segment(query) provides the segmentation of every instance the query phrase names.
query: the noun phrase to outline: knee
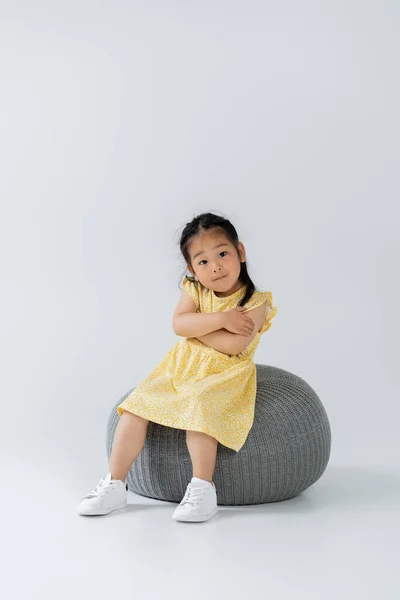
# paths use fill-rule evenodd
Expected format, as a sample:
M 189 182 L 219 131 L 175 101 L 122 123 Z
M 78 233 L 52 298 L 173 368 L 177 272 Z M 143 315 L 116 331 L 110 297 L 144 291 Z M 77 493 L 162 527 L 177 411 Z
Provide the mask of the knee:
M 149 425 L 149 420 L 146 419 L 142 417 L 124 409 L 121 418 L 123 417 L 126 419 L 130 419 L 131 421 L 135 421 L 141 423 L 145 426 Z

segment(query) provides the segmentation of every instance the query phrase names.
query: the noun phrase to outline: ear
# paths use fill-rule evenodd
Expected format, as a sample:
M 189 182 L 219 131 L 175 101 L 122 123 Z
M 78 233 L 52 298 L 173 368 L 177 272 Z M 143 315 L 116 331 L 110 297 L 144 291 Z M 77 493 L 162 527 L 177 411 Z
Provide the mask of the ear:
M 244 246 L 242 242 L 238 242 L 239 250 L 241 258 L 241 262 L 245 262 L 246 260 L 246 251 Z
M 191 266 L 189 265 L 187 265 L 187 268 L 192 276 L 195 277 L 195 273 Z

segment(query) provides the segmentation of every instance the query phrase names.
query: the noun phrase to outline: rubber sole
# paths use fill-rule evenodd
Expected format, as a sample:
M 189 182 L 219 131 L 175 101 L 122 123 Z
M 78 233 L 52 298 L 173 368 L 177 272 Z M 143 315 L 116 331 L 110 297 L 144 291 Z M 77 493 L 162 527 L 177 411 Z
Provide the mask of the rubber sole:
M 119 510 L 126 507 L 127 505 L 127 500 L 123 503 L 115 507 L 102 509 L 84 509 L 77 507 L 76 510 L 80 515 L 87 516 L 105 515 L 116 510 Z
M 173 513 L 173 520 L 177 521 L 190 522 L 204 522 L 210 519 L 215 516 L 218 512 L 218 508 L 216 507 L 212 512 L 211 514 L 207 515 L 177 516 L 176 517 Z

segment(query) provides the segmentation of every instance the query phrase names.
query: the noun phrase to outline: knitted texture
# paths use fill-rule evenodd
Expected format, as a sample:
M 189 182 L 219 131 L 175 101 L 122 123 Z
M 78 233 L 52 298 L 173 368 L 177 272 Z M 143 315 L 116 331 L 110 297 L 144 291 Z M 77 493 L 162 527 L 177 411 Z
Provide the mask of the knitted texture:
M 331 430 L 326 412 L 317 394 L 303 379 L 289 372 L 279 368 L 256 363 L 257 377 L 257 390 L 253 425 L 242 448 L 237 452 L 219 443 L 214 475 L 219 505 L 247 505 L 285 500 L 296 496 L 316 482 L 324 472 L 329 461 L 331 446 Z M 143 449 L 132 465 L 127 477 L 129 490 L 145 497 L 180 503 L 192 474 L 192 463 L 186 443 L 186 430 L 167 427 L 150 421 L 148 426 L 146 439 Z M 117 407 L 132 390 L 129 390 L 113 407 L 107 425 L 106 453 L 109 460 L 114 434 L 119 418 Z

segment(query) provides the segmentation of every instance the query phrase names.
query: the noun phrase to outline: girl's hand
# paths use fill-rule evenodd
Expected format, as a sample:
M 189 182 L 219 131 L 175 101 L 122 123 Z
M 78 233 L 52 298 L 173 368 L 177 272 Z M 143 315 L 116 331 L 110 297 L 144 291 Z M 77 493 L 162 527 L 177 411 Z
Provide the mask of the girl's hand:
M 251 318 L 247 316 L 242 312 L 248 309 L 244 308 L 246 307 L 240 306 L 232 309 L 228 311 L 222 312 L 222 316 L 223 328 L 224 328 L 233 333 L 244 335 L 251 335 L 253 331 L 254 327 L 254 323 Z

